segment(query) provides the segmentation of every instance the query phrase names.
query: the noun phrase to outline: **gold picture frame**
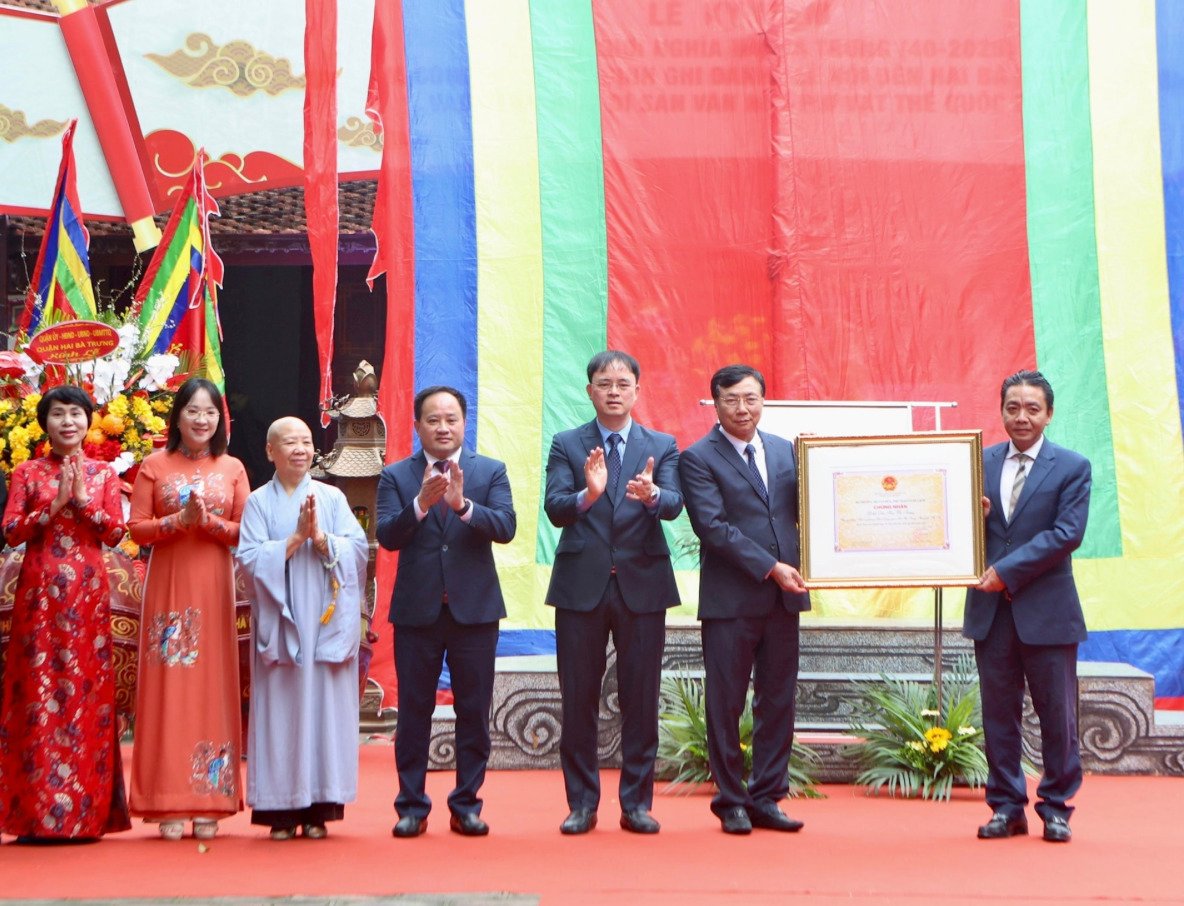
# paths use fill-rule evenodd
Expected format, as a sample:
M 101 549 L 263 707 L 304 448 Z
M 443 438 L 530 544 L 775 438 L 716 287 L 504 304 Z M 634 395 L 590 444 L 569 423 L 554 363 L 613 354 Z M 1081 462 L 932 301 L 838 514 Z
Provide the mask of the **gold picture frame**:
M 900 435 L 850 436 L 799 435 L 796 448 L 799 472 L 799 520 L 803 578 L 810 588 L 968 587 L 976 584 L 985 569 L 981 430 L 920 432 Z

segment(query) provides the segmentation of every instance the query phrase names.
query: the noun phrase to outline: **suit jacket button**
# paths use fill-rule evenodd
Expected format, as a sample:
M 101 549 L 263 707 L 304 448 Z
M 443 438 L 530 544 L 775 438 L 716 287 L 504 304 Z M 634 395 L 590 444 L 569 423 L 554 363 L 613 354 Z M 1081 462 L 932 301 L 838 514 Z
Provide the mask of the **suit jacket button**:
M 447 552 L 448 550 L 448 544 L 447 546 L 446 544 L 442 546 L 442 552 Z

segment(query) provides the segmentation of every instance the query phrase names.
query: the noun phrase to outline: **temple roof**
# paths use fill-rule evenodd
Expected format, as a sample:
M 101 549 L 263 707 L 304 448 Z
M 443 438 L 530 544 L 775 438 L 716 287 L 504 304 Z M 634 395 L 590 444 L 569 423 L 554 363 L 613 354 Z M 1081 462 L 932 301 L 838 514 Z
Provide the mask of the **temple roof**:
M 264 190 L 219 198 L 220 216 L 209 219 L 211 234 L 233 235 L 302 234 L 307 232 L 302 186 Z M 376 179 L 343 181 L 339 185 L 339 234 L 363 233 L 370 230 L 376 185 Z M 106 236 L 131 238 L 131 230 L 127 223 L 87 219 L 86 225 L 92 237 Z M 45 217 L 10 216 L 10 231 L 39 234 L 44 230 Z M 157 225 L 163 228 L 168 218 L 167 212 L 156 217 Z

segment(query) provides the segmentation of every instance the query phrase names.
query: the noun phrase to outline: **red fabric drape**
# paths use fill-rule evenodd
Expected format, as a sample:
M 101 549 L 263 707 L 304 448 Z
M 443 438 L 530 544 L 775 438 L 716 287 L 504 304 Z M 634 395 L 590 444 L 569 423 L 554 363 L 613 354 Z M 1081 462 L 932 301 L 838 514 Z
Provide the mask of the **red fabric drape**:
M 379 275 L 386 274 L 386 330 L 378 405 L 387 427 L 385 459 L 390 463 L 409 454 L 411 448 L 412 394 L 414 379 L 414 239 L 406 67 L 401 0 L 379 0 L 375 6 L 372 40 L 372 58 L 367 110 L 384 142 L 372 226 L 377 242 L 376 255 L 366 281 L 372 288 Z M 375 624 L 382 639 L 376 646 L 369 673 L 385 690 L 391 705 L 397 687 L 387 615 L 398 555 L 380 550 L 378 556 Z
M 337 118 L 336 85 L 337 10 L 335 0 L 306 0 L 305 60 L 306 88 L 304 111 L 304 161 L 305 207 L 310 249 L 313 265 L 313 300 L 320 380 L 320 398 L 322 402 L 332 396 L 333 321 L 336 301 L 339 217 L 337 187 L 336 122 Z M 328 414 L 322 414 L 322 425 L 328 425 Z
M 741 360 L 764 370 L 770 398 L 828 400 L 953 400 L 959 407 L 943 416 L 943 428 L 998 425 L 998 383 L 1018 363 L 1035 361 L 1027 242 L 1019 3 L 819 3 L 814 0 L 737 0 L 724 4 L 649 4 L 620 0 L 592 0 L 600 81 L 609 289 L 608 345 L 630 351 L 642 361 L 644 391 L 635 414 L 691 443 L 712 423 L 712 409 L 697 406 L 716 367 Z

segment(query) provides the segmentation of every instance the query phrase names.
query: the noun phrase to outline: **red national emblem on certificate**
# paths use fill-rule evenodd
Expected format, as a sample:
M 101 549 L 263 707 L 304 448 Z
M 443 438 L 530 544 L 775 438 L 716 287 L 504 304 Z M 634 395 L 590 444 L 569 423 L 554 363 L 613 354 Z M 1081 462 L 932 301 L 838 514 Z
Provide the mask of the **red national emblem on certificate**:
M 898 485 L 898 481 L 897 478 L 891 475 L 887 475 L 882 479 L 881 484 L 882 487 L 885 491 L 890 492 L 895 491 Z

